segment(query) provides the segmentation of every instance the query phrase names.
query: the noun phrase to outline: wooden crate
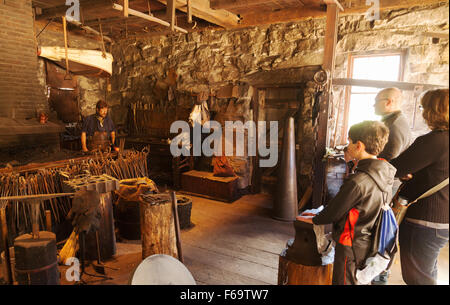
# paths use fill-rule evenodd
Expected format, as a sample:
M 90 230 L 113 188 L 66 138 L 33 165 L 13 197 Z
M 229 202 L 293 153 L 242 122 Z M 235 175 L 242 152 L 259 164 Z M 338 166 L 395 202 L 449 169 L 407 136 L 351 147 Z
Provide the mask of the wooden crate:
M 212 172 L 206 172 L 193 170 L 183 173 L 181 176 L 181 186 L 183 192 L 190 194 L 222 201 L 229 202 L 235 201 L 238 197 L 237 187 L 238 177 L 214 177 Z

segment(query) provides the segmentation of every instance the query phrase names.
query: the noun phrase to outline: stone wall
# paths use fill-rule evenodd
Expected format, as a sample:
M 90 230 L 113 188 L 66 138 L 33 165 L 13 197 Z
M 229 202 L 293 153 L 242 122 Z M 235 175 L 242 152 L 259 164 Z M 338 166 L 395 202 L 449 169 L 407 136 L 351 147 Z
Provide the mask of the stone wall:
M 407 82 L 439 85 L 448 87 L 449 77 L 449 39 L 435 39 L 424 34 L 435 32 L 448 32 L 449 26 L 449 6 L 447 1 L 442 4 L 416 8 L 399 10 L 381 13 L 380 20 L 368 21 L 362 16 L 349 16 L 340 18 L 337 47 L 336 68 L 334 77 L 341 78 L 347 77 L 348 63 L 348 54 L 366 54 L 381 51 L 401 51 L 404 55 L 403 81 Z M 402 110 L 408 118 L 414 137 L 427 133 L 428 129 L 418 111 L 419 99 L 422 92 L 419 87 L 418 92 L 404 91 Z M 335 107 L 334 113 L 343 112 L 345 92 L 344 87 L 334 86 Z M 345 133 L 341 136 L 337 135 L 336 144 L 345 143 Z M 343 122 L 343 115 L 338 122 L 338 128 L 342 128 Z
M 325 19 L 313 19 L 293 23 L 279 24 L 234 30 L 207 30 L 200 32 L 157 37 L 123 40 L 114 45 L 112 51 L 115 61 L 112 81 L 112 91 L 108 99 L 123 108 L 135 102 L 161 105 L 167 102 L 167 95 L 154 93 L 160 83 L 172 79 L 172 88 L 179 92 L 192 93 L 207 91 L 211 92 L 225 85 L 238 83 L 257 73 L 284 69 L 319 65 L 322 63 L 324 47 Z M 448 76 L 449 50 L 448 39 L 437 40 L 419 33 L 448 31 L 448 2 L 437 5 L 398 10 L 382 13 L 379 21 L 368 21 L 362 16 L 347 16 L 339 18 L 339 26 L 335 77 L 347 77 L 348 55 L 377 51 L 403 50 L 405 57 L 404 81 L 448 85 Z M 303 100 L 300 104 L 300 116 L 298 120 L 298 137 L 301 144 L 299 174 L 306 178 L 311 176 L 315 140 L 311 120 L 311 111 L 314 93 L 314 85 L 311 81 L 305 80 Z M 333 86 L 335 108 L 331 112 L 335 117 L 329 130 L 341 129 L 343 122 L 342 112 L 345 106 L 345 92 L 343 87 Z M 404 107 L 416 135 L 425 132 L 426 129 L 418 116 L 413 123 L 414 109 L 418 106 L 412 93 L 406 93 Z M 336 143 L 345 142 L 345 135 L 336 138 Z M 283 83 L 282 79 L 273 79 L 273 83 Z M 338 112 L 342 114 L 336 119 Z M 286 83 L 292 82 L 286 78 Z

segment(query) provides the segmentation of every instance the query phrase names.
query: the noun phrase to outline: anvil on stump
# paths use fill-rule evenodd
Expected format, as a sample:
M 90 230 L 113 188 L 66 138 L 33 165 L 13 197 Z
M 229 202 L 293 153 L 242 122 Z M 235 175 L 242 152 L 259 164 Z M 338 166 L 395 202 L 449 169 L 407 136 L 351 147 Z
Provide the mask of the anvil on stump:
M 295 220 L 294 227 L 296 232 L 295 239 L 288 240 L 286 248 L 281 253 L 279 259 L 278 285 L 331 285 L 332 281 L 332 264 L 326 265 L 322 265 L 322 261 L 321 256 L 317 249 L 317 242 L 313 226 L 314 225 Z
M 113 202 L 112 191 L 119 189 L 120 183 L 116 178 L 104 174 L 99 176 L 87 176 L 69 180 L 64 182 L 64 189 L 69 191 L 88 190 L 96 190 L 100 195 L 100 211 L 101 215 L 99 228 L 98 231 L 100 255 L 102 261 L 112 258 L 116 253 L 116 244 L 113 214 Z M 86 259 L 91 260 L 99 259 L 96 250 L 97 246 L 96 233 L 92 231 L 86 234 L 86 249 L 92 249 L 92 251 L 86 251 Z

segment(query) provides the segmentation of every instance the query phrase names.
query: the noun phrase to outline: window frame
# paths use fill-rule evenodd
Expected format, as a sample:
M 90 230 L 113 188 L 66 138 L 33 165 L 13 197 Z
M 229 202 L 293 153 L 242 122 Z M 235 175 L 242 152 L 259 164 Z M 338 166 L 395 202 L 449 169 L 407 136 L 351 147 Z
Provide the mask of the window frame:
M 400 55 L 400 59 L 399 74 L 398 81 L 403 81 L 404 77 L 405 60 L 406 56 L 406 50 L 385 50 L 365 52 L 350 52 L 348 56 L 347 78 L 352 79 L 353 75 L 354 62 L 355 58 L 373 57 L 394 56 Z M 341 133 L 341 138 L 343 142 L 341 145 L 345 144 L 347 138 L 346 133 L 349 126 L 348 125 L 350 105 L 350 100 L 351 96 L 352 86 L 346 86 L 344 96 L 345 102 L 344 111 L 344 115 Z

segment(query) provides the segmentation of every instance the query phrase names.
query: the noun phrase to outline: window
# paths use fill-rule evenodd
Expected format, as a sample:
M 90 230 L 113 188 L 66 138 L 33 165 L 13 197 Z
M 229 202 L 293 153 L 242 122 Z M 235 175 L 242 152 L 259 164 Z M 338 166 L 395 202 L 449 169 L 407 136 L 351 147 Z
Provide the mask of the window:
M 370 80 L 393 81 L 402 81 L 402 63 L 403 59 L 401 53 L 390 53 L 388 54 L 379 54 L 369 55 L 351 56 L 349 60 L 349 69 L 348 78 Z M 367 120 L 380 120 L 381 118 L 374 113 L 374 108 L 375 96 L 382 89 L 371 87 L 362 87 L 352 86 L 347 89 L 346 113 L 344 125 L 345 136 L 343 137 L 346 142 L 346 136 L 350 127 L 355 124 Z

